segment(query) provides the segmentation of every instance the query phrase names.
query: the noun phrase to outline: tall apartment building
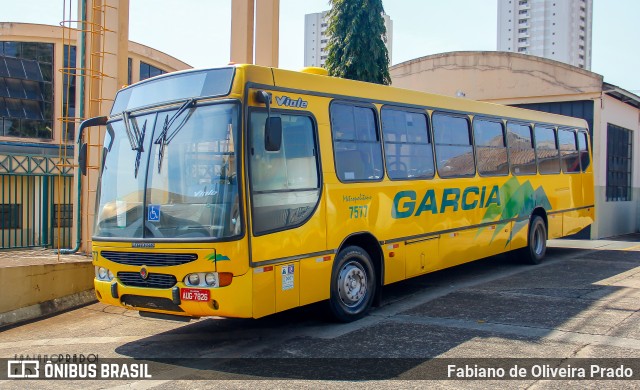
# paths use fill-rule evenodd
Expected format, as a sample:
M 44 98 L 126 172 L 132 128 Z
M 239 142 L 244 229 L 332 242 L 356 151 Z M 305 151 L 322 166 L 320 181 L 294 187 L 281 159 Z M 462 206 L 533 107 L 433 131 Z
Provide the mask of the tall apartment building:
M 498 0 L 498 30 L 497 47 L 499 51 L 505 51 L 516 52 L 548 58 L 589 70 L 591 66 L 592 24 L 593 0 Z
M 324 67 L 327 55 L 326 47 L 330 37 L 326 32 L 328 25 L 328 10 L 320 13 L 305 14 L 305 55 L 304 66 L 309 66 Z M 391 65 L 392 53 L 393 22 L 389 16 L 384 14 L 384 22 L 387 33 L 387 39 L 386 46 L 388 51 L 389 61 Z

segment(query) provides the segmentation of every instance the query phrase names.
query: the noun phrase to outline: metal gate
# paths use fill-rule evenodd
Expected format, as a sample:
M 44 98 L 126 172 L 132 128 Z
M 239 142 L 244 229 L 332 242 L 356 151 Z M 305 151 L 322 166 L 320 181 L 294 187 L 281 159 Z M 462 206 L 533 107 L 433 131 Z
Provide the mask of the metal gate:
M 0 154 L 0 249 L 30 248 L 34 247 L 67 248 L 71 246 L 73 218 L 73 170 L 70 159 L 45 156 Z

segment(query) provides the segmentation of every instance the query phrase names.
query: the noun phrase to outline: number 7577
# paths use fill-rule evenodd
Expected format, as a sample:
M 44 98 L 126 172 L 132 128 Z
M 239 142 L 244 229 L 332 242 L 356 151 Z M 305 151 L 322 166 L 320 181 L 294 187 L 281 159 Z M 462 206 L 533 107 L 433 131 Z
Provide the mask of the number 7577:
M 368 214 L 368 207 L 367 205 L 364 205 L 360 206 L 349 206 L 350 214 L 350 218 L 353 219 L 362 218 L 366 218 Z

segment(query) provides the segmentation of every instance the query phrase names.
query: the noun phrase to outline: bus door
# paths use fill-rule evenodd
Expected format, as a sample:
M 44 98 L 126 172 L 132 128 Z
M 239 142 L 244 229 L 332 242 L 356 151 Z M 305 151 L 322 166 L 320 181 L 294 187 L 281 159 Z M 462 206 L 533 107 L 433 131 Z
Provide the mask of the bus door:
M 591 166 L 591 154 L 589 153 L 588 140 L 589 136 L 586 131 L 578 131 L 578 146 L 580 157 L 582 183 L 582 206 L 590 206 L 589 208 L 580 210 L 580 215 L 582 222 L 582 226 L 587 225 L 592 223 L 594 216 L 594 186 L 593 169 Z
M 248 131 L 248 173 L 251 205 L 250 210 L 251 241 L 250 252 L 254 275 L 254 318 L 327 298 L 331 268 L 331 261 L 316 261 L 326 249 L 326 229 L 325 210 L 320 202 L 321 192 L 321 179 L 316 126 L 311 116 L 301 112 L 271 112 L 271 116 L 280 116 L 282 123 L 282 142 L 279 151 L 266 151 L 264 135 L 267 110 L 250 110 Z M 322 283 L 319 274 L 327 277 L 326 283 Z
M 559 129 L 558 132 L 562 171 L 566 178 L 569 189 L 569 196 L 568 203 L 565 203 L 563 208 L 569 209 L 563 213 L 563 236 L 576 233 L 580 230 L 580 210 L 575 210 L 583 205 L 583 199 L 582 178 L 580 166 L 580 157 L 578 149 L 577 136 L 578 135 L 575 131 L 567 129 Z

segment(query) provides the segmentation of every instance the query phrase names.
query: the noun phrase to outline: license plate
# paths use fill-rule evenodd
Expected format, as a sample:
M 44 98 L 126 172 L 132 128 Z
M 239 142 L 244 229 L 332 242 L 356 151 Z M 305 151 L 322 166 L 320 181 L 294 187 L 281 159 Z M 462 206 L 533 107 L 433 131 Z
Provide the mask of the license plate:
M 181 299 L 188 301 L 199 301 L 204 302 L 209 301 L 210 297 L 210 291 L 205 289 L 187 288 L 183 288 L 181 291 Z

